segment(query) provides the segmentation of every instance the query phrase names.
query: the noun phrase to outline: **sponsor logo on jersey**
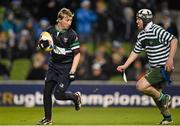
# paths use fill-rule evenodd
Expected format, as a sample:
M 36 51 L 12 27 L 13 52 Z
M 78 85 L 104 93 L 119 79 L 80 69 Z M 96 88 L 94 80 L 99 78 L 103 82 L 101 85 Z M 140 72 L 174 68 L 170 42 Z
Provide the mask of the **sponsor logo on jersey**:
M 63 42 L 64 40 L 64 43 L 67 43 L 68 39 L 69 38 L 64 38 Z
M 150 41 L 149 44 L 152 45 L 153 43 L 153 41 Z

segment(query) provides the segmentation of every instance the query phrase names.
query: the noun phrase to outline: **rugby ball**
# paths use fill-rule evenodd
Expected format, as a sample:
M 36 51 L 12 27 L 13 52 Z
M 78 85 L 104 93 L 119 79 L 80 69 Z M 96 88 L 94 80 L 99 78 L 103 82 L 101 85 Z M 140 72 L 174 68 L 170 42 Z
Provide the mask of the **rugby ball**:
M 51 35 L 49 34 L 51 33 L 46 32 L 42 32 L 40 36 L 40 40 L 48 40 L 49 44 L 49 46 L 44 49 L 44 51 L 48 51 L 48 52 L 52 50 L 53 50 L 53 39 Z

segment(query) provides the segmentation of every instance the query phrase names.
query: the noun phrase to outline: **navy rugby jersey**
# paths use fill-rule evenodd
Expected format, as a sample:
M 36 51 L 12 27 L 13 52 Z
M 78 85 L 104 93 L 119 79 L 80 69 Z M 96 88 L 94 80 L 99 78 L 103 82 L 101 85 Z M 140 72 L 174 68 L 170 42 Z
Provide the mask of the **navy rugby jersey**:
M 60 31 L 55 27 L 57 26 L 53 26 L 49 28 L 46 31 L 50 33 L 53 39 L 54 47 L 54 48 L 51 52 L 51 61 L 55 63 L 70 63 L 72 62 L 74 57 L 74 53 L 73 51 L 80 48 L 80 44 L 78 38 L 77 33 L 72 29 L 71 28 L 66 30 Z

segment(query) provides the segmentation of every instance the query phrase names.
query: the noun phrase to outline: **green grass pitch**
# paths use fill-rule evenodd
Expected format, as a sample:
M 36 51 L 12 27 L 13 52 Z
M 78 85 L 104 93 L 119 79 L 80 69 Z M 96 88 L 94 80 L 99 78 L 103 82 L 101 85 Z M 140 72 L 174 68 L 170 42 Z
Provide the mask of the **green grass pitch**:
M 79 111 L 75 111 L 73 107 L 54 107 L 53 110 L 53 125 L 69 125 L 73 126 L 78 125 L 104 125 L 108 126 L 117 125 L 154 125 L 162 119 L 160 113 L 157 108 L 135 108 L 113 107 L 108 108 L 94 107 L 84 107 Z M 0 107 L 0 125 L 36 125 L 37 121 L 41 119 L 43 116 L 43 108 L 41 107 L 30 108 L 18 107 Z M 174 125 L 180 125 L 180 108 L 176 109 L 171 109 L 172 115 L 173 115 Z

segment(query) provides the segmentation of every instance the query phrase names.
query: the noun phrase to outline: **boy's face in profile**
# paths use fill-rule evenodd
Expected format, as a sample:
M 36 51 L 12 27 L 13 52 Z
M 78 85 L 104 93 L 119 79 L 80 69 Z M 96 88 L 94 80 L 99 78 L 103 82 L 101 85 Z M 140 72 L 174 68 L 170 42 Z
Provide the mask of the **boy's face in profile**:
M 137 17 L 136 18 L 136 23 L 139 30 L 142 30 L 143 28 L 143 20 L 141 18 Z

